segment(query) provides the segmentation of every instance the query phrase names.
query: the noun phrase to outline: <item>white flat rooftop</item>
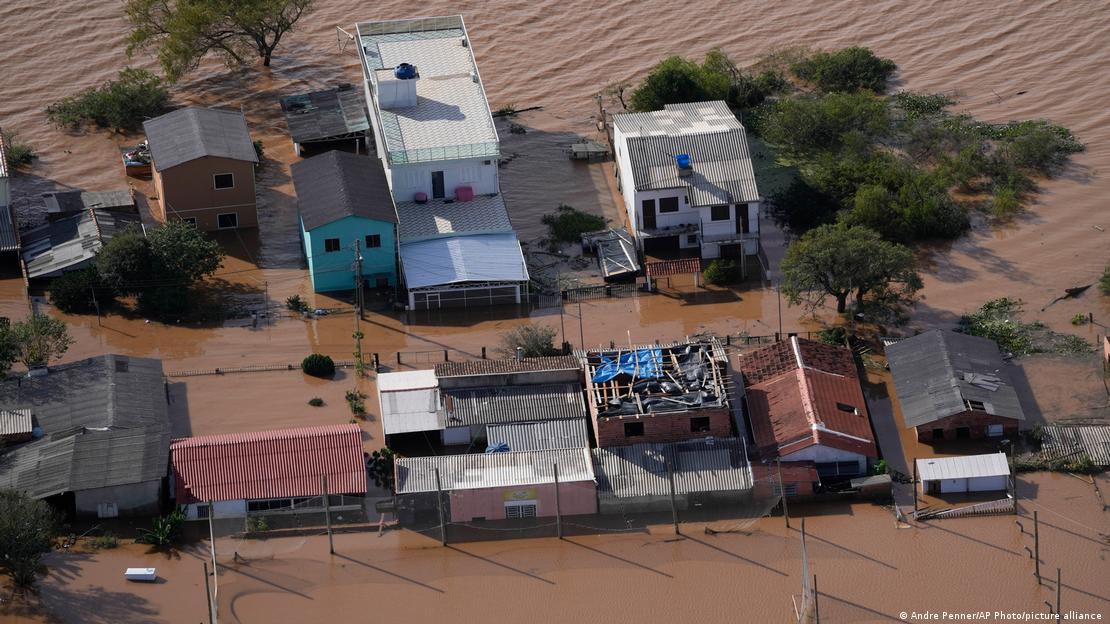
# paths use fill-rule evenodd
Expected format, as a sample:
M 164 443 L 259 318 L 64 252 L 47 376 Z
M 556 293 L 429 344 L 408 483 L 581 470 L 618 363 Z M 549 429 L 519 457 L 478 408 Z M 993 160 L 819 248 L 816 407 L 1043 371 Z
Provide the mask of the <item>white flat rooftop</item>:
M 937 480 L 1004 476 L 1009 475 L 1010 471 L 1006 455 L 1001 452 L 997 453 L 943 458 L 916 459 L 919 476 L 922 481 L 933 481 Z
M 439 412 L 439 401 L 438 382 L 433 369 L 379 374 L 377 379 L 382 424 L 384 435 L 413 432 L 441 430 L 445 427 L 444 421 Z
M 474 157 L 495 157 L 499 155 L 498 138 L 461 15 L 445 17 L 358 23 L 360 51 L 366 78 L 376 87 L 380 77 L 402 63 L 415 65 L 419 74 L 416 83 L 417 105 L 382 110 L 375 96 L 369 104 L 381 120 L 390 163 L 406 163 Z

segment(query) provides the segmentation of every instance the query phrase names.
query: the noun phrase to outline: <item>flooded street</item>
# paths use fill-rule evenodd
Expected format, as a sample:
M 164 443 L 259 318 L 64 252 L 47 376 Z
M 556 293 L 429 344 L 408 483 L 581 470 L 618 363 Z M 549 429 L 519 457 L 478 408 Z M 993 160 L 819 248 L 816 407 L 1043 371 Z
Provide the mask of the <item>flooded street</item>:
M 120 315 L 63 317 L 75 339 L 66 362 L 109 351 L 162 358 L 167 372 L 292 363 L 315 351 L 350 360 L 355 324 L 349 302 L 312 293 L 301 255 L 290 165 L 296 158 L 277 102 L 281 96 L 359 80 L 356 51 L 337 47 L 336 25 L 349 30 L 355 21 L 463 13 L 491 106 L 543 107 L 519 117 L 528 133 L 514 136 L 498 121 L 506 164 L 500 173 L 513 226 L 530 246 L 547 234 L 539 218 L 563 203 L 619 222 L 610 168 L 569 162 L 561 150 L 578 137 L 597 139 L 595 94 L 611 81 L 636 80 L 667 54 L 698 56 L 718 45 L 742 66 L 779 47 L 865 45 L 900 65 L 895 88 L 954 94 L 961 109 L 989 122 L 1043 117 L 1068 127 L 1088 146 L 1057 179 L 1045 182 L 1028 212 L 1007 225 L 980 223 L 961 240 L 925 250 L 925 297 L 912 315 L 911 327 L 946 326 L 992 297 L 1008 296 L 1026 301 L 1025 319 L 1093 339 L 1093 332 L 1068 323 L 1077 312 L 1110 320 L 1110 300 L 1095 291 L 1040 309 L 1067 287 L 1091 284 L 1110 260 L 1109 171 L 1110 167 L 1110 5 L 1067 1 L 895 4 L 734 2 L 442 2 L 319 0 L 315 11 L 280 45 L 271 68 L 232 73 L 211 59 L 172 88 L 174 103 L 242 108 L 267 157 L 259 173 L 259 230 L 219 240 L 229 254 L 214 286 L 269 317 L 198 326 L 168 325 Z M 668 525 L 644 532 L 474 543 L 442 549 L 434 539 L 396 531 L 339 534 L 333 558 L 322 535 L 253 541 L 220 539 L 220 614 L 229 622 L 397 619 L 437 620 L 789 622 L 794 617 L 790 596 L 801 594 L 800 536 L 779 518 L 764 518 L 746 534 L 706 535 L 699 524 L 684 524 L 687 539 L 674 540 Z M 1038 474 L 1019 476 L 1019 526 L 1011 516 L 940 520 L 899 530 L 889 509 L 865 504 L 812 506 L 791 511 L 806 516 L 812 569 L 819 577 L 821 617 L 829 623 L 901 620 L 901 611 L 1043 611 L 1055 598 L 1055 569 L 1063 568 L 1063 608 L 1110 615 L 1110 521 L 1093 485 L 1070 475 Z M 112 190 L 132 184 L 147 194 L 150 184 L 124 177 L 117 150 L 140 139 L 104 131 L 64 132 L 48 125 L 43 108 L 63 96 L 111 77 L 128 62 L 121 2 L 0 2 L 0 30 L 7 47 L 0 61 L 0 126 L 36 148 L 40 159 L 12 179 L 14 206 L 25 223 L 42 219 L 40 193 L 61 189 Z M 675 277 L 661 295 L 588 301 L 554 308 L 397 313 L 378 302 L 361 323 L 364 351 L 391 368 L 426 367 L 439 360 L 493 355 L 501 334 L 519 323 L 546 323 L 576 346 L 675 339 L 701 332 L 762 335 L 813 328 L 814 322 L 779 300 L 772 288 L 700 289 Z M 201 546 L 168 557 L 122 541 L 115 551 L 51 554 L 38 599 L 2 603 L 0 622 L 202 622 L 205 618 Z M 344 392 L 355 386 L 373 397 L 373 380 L 355 381 L 346 370 L 330 383 L 305 378 L 298 370 L 170 378 L 173 435 L 213 434 L 348 421 Z M 1082 416 L 1100 405 L 1096 376 L 1084 365 L 1040 359 L 1019 362 L 1045 421 Z M 33 309 L 57 312 L 28 298 L 21 277 L 9 267 L 0 272 L 0 316 L 23 318 Z M 1054 581 L 1038 587 L 1027 549 L 1032 510 L 1040 511 L 1043 568 Z M 282 302 L 293 293 L 335 313 L 309 320 L 288 315 Z M 121 570 L 136 565 L 156 566 L 165 583 L 127 585 Z M 383 445 L 374 398 L 363 425 L 367 450 Z M 926 452 L 905 429 L 896 431 L 907 459 Z M 781 244 L 767 236 L 771 259 L 781 257 Z M 129 63 L 154 69 L 151 59 L 141 55 Z M 880 388 L 868 389 L 869 400 L 883 404 Z M 1103 496 L 1110 494 L 1110 479 L 1097 480 Z M 318 395 L 326 406 L 307 406 Z

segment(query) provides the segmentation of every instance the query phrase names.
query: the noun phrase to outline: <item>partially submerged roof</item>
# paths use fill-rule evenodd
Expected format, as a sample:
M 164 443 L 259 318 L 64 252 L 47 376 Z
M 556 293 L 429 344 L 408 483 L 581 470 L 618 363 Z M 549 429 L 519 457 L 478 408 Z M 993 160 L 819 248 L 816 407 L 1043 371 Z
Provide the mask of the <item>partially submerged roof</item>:
M 738 356 L 737 369 L 744 375 L 746 400 L 756 445 L 770 456 L 785 456 L 815 445 L 825 446 L 872 457 L 878 456 L 867 407 L 851 352 L 844 348 L 792 337 L 787 340 Z
M 135 210 L 135 200 L 130 189 L 103 192 L 71 191 L 44 193 L 43 198 L 46 204 L 48 213 L 66 213 L 90 209 L 113 210 Z
M 627 498 L 645 496 L 670 496 L 668 464 L 673 472 L 675 494 L 685 494 L 693 492 L 741 491 L 753 488 L 753 475 L 747 458 L 743 441 L 735 438 L 708 438 L 675 443 L 655 444 L 638 444 L 627 446 L 592 449 L 599 494 Z
M 503 375 L 522 373 L 556 371 L 577 370 L 581 367 L 577 358 L 571 355 L 561 356 L 527 357 L 519 359 L 514 358 L 443 362 L 436 365 L 434 371 L 437 378 L 472 376 Z
M 520 244 L 513 232 L 445 237 L 404 243 L 400 244 L 400 255 L 407 287 L 411 290 L 422 288 L 469 282 L 527 282 L 529 277 Z
M 166 476 L 169 426 L 161 360 L 154 359 L 105 355 L 53 367 L 46 376 L 0 382 L 0 411 L 30 410 L 35 425 L 43 430 L 43 437 L 15 447 L 0 457 L 0 487 L 24 491 L 37 499 L 68 492 L 159 480 Z
M 367 492 L 367 476 L 362 444 L 362 432 L 357 424 L 343 424 L 248 433 L 192 437 L 176 440 L 171 445 L 176 500 L 180 504 L 198 502 L 312 496 L 322 496 L 325 475 L 330 493 L 358 494 Z
M 293 142 L 300 144 L 364 136 L 370 127 L 363 98 L 362 91 L 347 84 L 333 89 L 293 95 L 282 98 L 280 102 Z
M 28 434 L 32 432 L 32 415 L 30 409 L 24 408 L 25 409 L 5 410 L 0 410 L 0 436 L 15 436 L 24 434 Z
M 1024 421 L 1024 413 L 996 343 L 990 339 L 936 329 L 893 343 L 885 349 L 906 427 L 918 427 L 974 408 L 987 414 Z
M 298 210 L 306 230 L 312 230 L 350 216 L 356 216 L 391 223 L 398 222 L 392 198 L 380 159 L 333 150 L 292 164 L 291 171 L 297 198 Z
M 9 204 L 10 200 L 10 191 L 8 178 L 9 174 L 5 139 L 2 132 L 0 132 L 0 252 L 15 251 L 19 249 L 19 239 L 13 209 Z
M 556 384 L 546 384 L 447 389 L 442 390 L 445 421 L 446 427 L 573 418 L 584 418 L 586 413 L 579 384 L 568 383 Z
M 384 148 L 389 162 L 394 164 L 476 157 L 495 158 L 499 156 L 498 138 L 461 15 L 429 18 L 357 23 L 357 36 L 364 77 L 373 87 L 376 95 L 379 81 L 391 78 L 393 68 L 403 63 L 415 65 L 419 75 L 416 82 L 417 105 L 383 110 L 376 99 L 370 104 L 380 118 L 385 140 Z
M 1045 425 L 1042 429 L 1042 456 L 1049 461 L 1060 460 L 1076 461 L 1086 457 L 1094 464 L 1102 467 L 1110 466 L 1110 425 Z
M 696 206 L 759 201 L 760 197 L 750 157 L 745 129 L 722 100 L 698 103 L 668 104 L 663 111 L 614 115 L 614 123 L 627 137 L 627 147 L 636 189 L 641 191 L 686 188 L 690 204 Z M 678 153 L 690 156 L 691 169 L 684 172 L 675 164 Z
M 998 453 L 940 458 L 939 457 L 918 459 L 916 461 L 919 476 L 922 481 L 986 477 L 1006 476 L 1011 474 L 1006 455 L 1002 451 Z
M 387 435 L 412 432 L 441 430 L 445 428 L 443 415 L 439 408 L 439 396 L 438 381 L 432 369 L 378 374 L 377 382 L 383 433 Z
M 203 157 L 218 157 L 257 163 L 258 158 L 251 140 L 244 115 L 240 112 L 213 108 L 189 107 L 174 111 L 144 122 L 144 128 L 155 167 L 160 171 Z
M 402 242 L 416 241 L 460 234 L 470 234 L 509 233 L 513 232 L 502 194 L 491 196 L 477 196 L 468 201 L 455 201 L 431 200 L 422 204 L 414 202 L 400 202 L 397 207 L 399 219 L 398 235 Z
M 443 491 L 507 487 L 522 487 L 555 483 L 554 466 L 558 465 L 558 481 L 562 483 L 594 481 L 594 471 L 589 450 L 585 448 L 522 452 L 507 452 L 404 458 L 396 459 L 396 493 L 403 494 L 437 491 L 435 471 L 438 469 Z
M 94 259 L 99 250 L 120 232 L 129 227 L 137 227 L 142 223 L 138 212 L 113 211 L 100 209 L 89 209 L 45 223 L 22 234 L 22 254 L 29 279 L 55 277 L 65 271 L 80 268 Z
M 583 448 L 590 446 L 585 418 L 574 418 L 543 421 L 500 424 L 491 424 L 486 428 L 487 444 L 489 448 L 499 448 L 502 444 L 507 452 Z

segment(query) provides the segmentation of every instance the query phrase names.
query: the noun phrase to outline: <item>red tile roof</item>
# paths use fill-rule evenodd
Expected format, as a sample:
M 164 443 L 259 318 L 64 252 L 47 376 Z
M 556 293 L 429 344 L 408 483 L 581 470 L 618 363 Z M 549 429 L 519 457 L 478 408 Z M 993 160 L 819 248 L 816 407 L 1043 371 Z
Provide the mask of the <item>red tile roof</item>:
M 176 440 L 171 445 L 176 500 L 180 504 L 211 500 L 216 501 L 322 495 L 322 477 L 327 474 L 329 493 L 351 494 L 367 492 L 367 481 L 361 430 L 355 423 L 251 433 L 194 437 Z
M 867 408 L 851 353 L 846 349 L 793 337 L 786 341 L 738 357 L 738 367 L 745 379 L 747 403 L 755 441 L 763 454 L 772 457 L 791 454 L 814 445 L 820 445 L 873 457 L 878 457 Z

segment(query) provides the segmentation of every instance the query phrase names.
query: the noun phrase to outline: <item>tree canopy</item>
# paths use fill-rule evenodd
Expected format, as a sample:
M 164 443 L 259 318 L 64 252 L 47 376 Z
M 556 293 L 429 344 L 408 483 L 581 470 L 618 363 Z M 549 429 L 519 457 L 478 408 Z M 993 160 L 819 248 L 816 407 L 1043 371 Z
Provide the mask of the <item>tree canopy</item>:
M 284 35 L 294 29 L 297 22 L 312 10 L 315 0 L 125 0 L 125 13 L 133 28 L 128 39 L 128 54 L 140 50 L 154 51 L 167 77 L 174 81 L 197 67 L 207 54 L 217 54 L 230 66 L 245 66 L 252 55 L 262 60 L 264 66 L 270 66 L 273 53 Z
M 59 127 L 76 128 L 88 123 L 118 130 L 136 130 L 142 127 L 142 122 L 165 111 L 169 98 L 169 93 L 159 77 L 144 69 L 123 68 L 115 80 L 109 80 L 53 103 L 45 109 L 49 120 Z
M 43 501 L 32 499 L 23 493 L 10 490 L 0 490 L 0 554 L 0 564 L 18 586 L 30 586 L 35 582 L 42 556 L 50 551 L 58 523 L 57 516 L 51 507 Z
M 631 109 L 638 111 L 652 111 L 661 109 L 667 104 L 719 100 L 723 100 L 736 108 L 749 108 L 759 105 L 771 94 L 784 90 L 788 85 L 781 75 L 773 71 L 765 71 L 757 75 L 744 72 L 720 49 L 709 50 L 701 64 L 679 56 L 671 56 L 658 63 L 635 89 L 628 100 Z
M 557 333 L 556 329 L 543 325 L 521 325 L 513 329 L 502 336 L 498 352 L 503 357 L 510 358 L 516 356 L 518 347 L 522 348 L 524 357 L 550 356 L 558 353 L 553 341 Z
M 795 157 L 802 157 L 819 152 L 836 150 L 853 141 L 868 141 L 887 132 L 890 124 L 887 105 L 881 100 L 868 93 L 834 93 L 786 99 L 771 108 L 760 117 L 759 132 L 769 142 Z
M 901 245 L 883 240 L 877 232 L 864 227 L 847 227 L 840 225 L 822 225 L 810 231 L 789 245 L 781 266 L 784 277 L 782 291 L 792 305 L 806 304 L 812 307 L 820 306 L 828 295 L 836 298 L 838 314 L 846 311 L 849 297 L 854 295 L 857 305 L 863 304 L 867 299 L 891 307 L 910 302 L 915 294 L 922 286 L 912 251 Z
M 53 359 L 61 357 L 73 342 L 63 321 L 37 312 L 25 320 L 16 322 L 5 328 L 0 329 L 0 372 L 5 372 L 10 369 L 12 363 L 17 361 L 23 363 L 28 369 L 45 366 Z
M 826 92 L 852 92 L 864 89 L 878 93 L 885 91 L 889 79 L 898 67 L 892 60 L 878 57 L 870 49 L 862 47 L 850 47 L 831 52 L 819 52 L 793 64 L 790 69 L 794 75 Z

